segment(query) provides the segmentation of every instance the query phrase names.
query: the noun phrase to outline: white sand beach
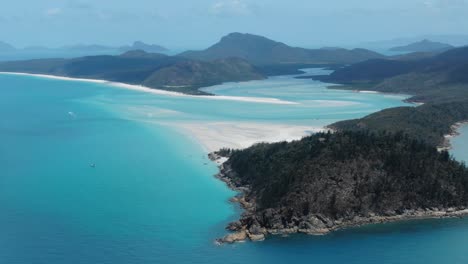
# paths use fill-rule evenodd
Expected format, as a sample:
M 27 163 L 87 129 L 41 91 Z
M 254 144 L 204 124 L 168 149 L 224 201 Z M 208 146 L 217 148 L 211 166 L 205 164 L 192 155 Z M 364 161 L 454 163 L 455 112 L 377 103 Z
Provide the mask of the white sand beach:
M 242 122 L 207 122 L 205 123 L 185 123 L 175 124 L 180 130 L 184 134 L 192 138 L 201 144 L 207 152 L 212 152 L 220 149 L 224 147 L 238 149 L 246 148 L 256 143 L 265 142 L 270 142 L 291 141 L 300 139 L 305 136 L 325 130 L 324 128 L 293 125 L 279 124 L 254 123 Z

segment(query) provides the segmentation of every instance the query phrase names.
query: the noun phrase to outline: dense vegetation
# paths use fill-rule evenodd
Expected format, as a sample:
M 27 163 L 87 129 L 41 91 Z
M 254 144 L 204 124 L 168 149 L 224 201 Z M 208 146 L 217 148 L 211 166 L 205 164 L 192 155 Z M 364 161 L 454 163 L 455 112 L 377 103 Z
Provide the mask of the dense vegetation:
M 359 62 L 374 58 L 383 58 L 383 55 L 364 49 L 356 49 L 350 50 L 338 48 L 330 49 L 309 49 L 293 47 L 287 45 L 283 43 L 274 41 L 264 37 L 250 34 L 232 33 L 222 38 L 219 42 L 205 50 L 201 51 L 188 51 L 179 55 L 181 56 L 193 59 L 206 60 L 208 61 L 230 57 L 237 57 L 242 58 L 255 65 L 290 64 L 346 64 Z
M 360 119 L 341 121 L 329 126 L 332 128 L 338 130 L 367 131 L 365 130 L 396 133 L 402 132 L 413 138 L 427 143 L 434 146 L 438 146 L 443 144 L 444 136 L 452 132 L 450 127 L 457 122 L 464 120 L 468 120 L 468 101 L 453 102 L 436 104 L 427 104 L 417 107 L 402 107 L 386 109 Z
M 468 203 L 468 169 L 462 164 L 452 159 L 447 152 L 438 152 L 436 148 L 401 133 L 392 134 L 386 133 L 352 132 L 348 131 L 335 133 L 319 133 L 291 143 L 257 144 L 247 149 L 229 152 L 230 158 L 225 166 L 230 168 L 236 173 L 232 178 L 240 186 L 252 186 L 248 199 L 256 199 L 257 210 L 256 214 L 260 223 L 265 226 L 269 220 L 261 220 L 268 208 L 281 208 L 283 222 L 292 221 L 296 217 L 312 214 L 334 219 L 352 219 L 355 215 L 366 216 L 372 213 L 377 215 L 396 214 L 408 209 L 431 208 L 466 207 Z
M 242 59 L 234 58 L 228 58 L 214 61 L 212 62 L 190 61 L 184 61 L 171 66 L 167 67 L 155 72 L 144 81 L 144 85 L 159 87 L 182 87 L 186 86 L 191 87 L 199 87 L 208 86 L 231 81 L 245 81 L 261 79 L 265 77 L 257 71 L 254 67 Z
M 149 87 L 193 94 L 206 94 L 198 89 L 199 87 L 212 85 L 230 81 L 239 81 L 254 80 L 264 78 L 258 70 L 242 59 L 228 59 L 209 62 L 200 62 L 179 57 L 141 51 L 130 51 L 118 56 L 92 56 L 70 59 L 43 59 L 23 61 L 17 61 L 0 63 L 0 71 L 34 73 L 83 78 L 101 79 L 132 84 L 142 84 Z

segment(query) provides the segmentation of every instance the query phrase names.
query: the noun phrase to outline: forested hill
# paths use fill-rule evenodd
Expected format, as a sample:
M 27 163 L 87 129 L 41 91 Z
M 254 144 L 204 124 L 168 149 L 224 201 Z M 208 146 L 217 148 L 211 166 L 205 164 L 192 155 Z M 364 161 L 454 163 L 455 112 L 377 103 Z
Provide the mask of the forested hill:
M 451 207 L 466 208 L 468 204 L 468 169 L 462 164 L 452 159 L 447 152 L 438 152 L 436 148 L 406 136 L 402 133 L 393 134 L 346 131 L 334 133 L 319 133 L 291 143 L 258 144 L 244 150 L 222 151 L 231 157 L 224 165 L 223 174 L 237 187 L 247 187 L 245 201 L 250 207 L 239 222 L 231 224 L 230 228 L 237 231 L 246 229 L 248 234 L 289 233 L 299 232 L 315 234 L 327 232 L 345 226 L 367 223 L 377 219 L 384 221 L 389 217 L 429 209 L 431 213 L 439 210 L 444 211 Z
M 436 104 L 432 103 L 425 104 L 417 107 L 402 107 L 386 109 L 359 119 L 340 121 L 329 126 L 330 128 L 341 131 L 345 131 L 349 130 L 356 131 L 367 131 L 397 133 L 402 132 L 413 138 L 424 142 L 433 146 L 439 146 L 448 147 L 449 142 L 446 142 L 444 136 L 452 133 L 452 126 L 456 123 L 461 121 L 468 120 L 468 100 L 464 100 Z
M 359 62 L 375 58 L 382 58 L 386 56 L 364 49 L 353 49 L 351 50 L 339 48 L 329 49 L 308 49 L 289 46 L 283 43 L 272 40 L 265 37 L 251 34 L 231 33 L 223 38 L 217 43 L 205 50 L 199 51 L 188 51 L 180 54 L 179 56 L 194 59 L 210 61 L 211 60 L 222 59 L 230 57 L 237 57 L 242 58 L 255 65 L 288 64 L 347 64 Z
M 330 75 L 317 77 L 316 78 L 327 82 L 351 85 L 349 89 L 366 89 L 384 92 L 405 93 L 419 96 L 419 100 L 426 102 L 443 99 L 444 95 L 444 90 L 451 89 L 449 95 L 454 93 L 457 88 L 458 94 L 468 98 L 467 88 L 468 84 L 468 47 L 463 47 L 450 50 L 437 55 L 420 59 L 410 60 L 396 60 L 386 59 L 370 60 L 339 69 Z
M 235 58 L 228 58 L 212 61 L 213 62 L 191 61 L 186 61 L 180 62 L 169 67 L 166 67 L 156 71 L 145 80 L 143 84 L 155 87 L 161 87 L 165 88 L 185 86 L 192 87 L 201 87 L 219 84 L 224 82 L 237 81 L 246 81 L 263 79 L 264 77 L 258 70 L 243 59 Z
M 200 62 L 179 57 L 155 53 L 150 53 L 140 50 L 126 52 L 118 56 L 92 56 L 69 59 L 42 59 L 23 61 L 17 61 L 0 63 L 0 71 L 9 72 L 19 72 L 54 75 L 71 77 L 97 79 L 141 85 L 149 87 L 192 94 L 206 94 L 197 88 L 217 84 L 224 82 L 232 82 L 254 80 L 265 78 L 257 69 L 242 59 L 231 58 L 209 62 Z

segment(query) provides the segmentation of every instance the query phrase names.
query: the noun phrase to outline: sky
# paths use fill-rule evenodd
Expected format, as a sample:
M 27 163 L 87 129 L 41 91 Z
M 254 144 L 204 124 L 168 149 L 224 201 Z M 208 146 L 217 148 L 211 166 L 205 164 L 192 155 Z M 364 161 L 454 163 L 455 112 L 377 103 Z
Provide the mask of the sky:
M 35 45 L 54 47 L 72 44 L 88 44 L 123 45 L 137 40 L 164 45 L 170 48 L 200 48 L 209 46 L 230 32 L 242 32 L 262 35 L 291 45 L 307 47 L 331 46 L 424 35 L 468 34 L 468 0 L 297 0 L 128 0 L 0 0 L 0 40 L 21 47 Z

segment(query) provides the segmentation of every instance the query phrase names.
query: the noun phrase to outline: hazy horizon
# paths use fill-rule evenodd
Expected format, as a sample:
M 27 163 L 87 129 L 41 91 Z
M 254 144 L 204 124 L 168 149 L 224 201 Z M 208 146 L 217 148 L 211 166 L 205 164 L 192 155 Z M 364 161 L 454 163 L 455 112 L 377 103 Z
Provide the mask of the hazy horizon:
M 395 39 L 416 39 L 434 36 L 434 41 L 443 41 L 443 36 L 453 35 L 451 40 L 446 40 L 449 44 L 462 45 L 468 44 L 468 36 L 460 29 L 467 28 L 468 22 L 463 16 L 468 12 L 468 0 L 423 0 L 405 1 L 401 0 L 387 1 L 340 1 L 294 0 L 287 3 L 282 1 L 250 0 L 200 0 L 196 2 L 187 0 L 171 1 L 153 1 L 147 0 L 121 1 L 102 0 L 98 1 L 82 0 L 38 0 L 33 2 L 25 0 L 18 0 L 14 2 L 5 3 L 0 11 L 0 29 L 4 33 L 0 40 L 19 47 L 40 45 L 50 47 L 78 44 L 94 44 L 118 46 L 130 43 L 137 40 L 161 45 L 173 49 L 194 49 L 207 47 L 218 41 L 223 36 L 232 32 L 239 32 L 257 34 L 294 46 L 309 47 L 332 46 L 355 46 L 362 43 L 384 41 Z

